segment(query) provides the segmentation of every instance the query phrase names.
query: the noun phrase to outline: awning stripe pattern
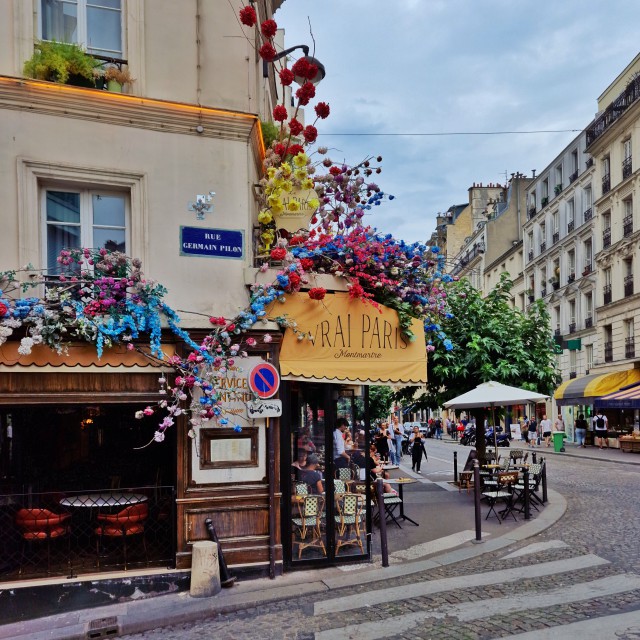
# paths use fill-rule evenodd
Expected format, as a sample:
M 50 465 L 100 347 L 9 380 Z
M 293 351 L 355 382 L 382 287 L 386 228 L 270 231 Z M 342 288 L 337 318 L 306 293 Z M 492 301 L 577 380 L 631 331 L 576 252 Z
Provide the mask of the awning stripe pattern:
M 640 383 L 633 384 L 622 388 L 612 393 L 600 397 L 595 400 L 595 406 L 599 408 L 620 409 L 640 409 Z
M 613 372 L 601 374 L 593 374 L 566 381 L 559 386 L 554 395 L 556 402 L 560 405 L 593 405 L 596 398 L 608 394 L 621 388 L 640 381 L 640 370 L 636 369 Z

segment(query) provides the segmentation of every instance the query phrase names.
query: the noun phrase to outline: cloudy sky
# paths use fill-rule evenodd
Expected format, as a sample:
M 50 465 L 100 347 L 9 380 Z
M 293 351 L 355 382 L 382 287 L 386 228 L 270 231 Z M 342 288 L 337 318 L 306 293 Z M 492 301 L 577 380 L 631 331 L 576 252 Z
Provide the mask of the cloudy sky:
M 434 229 L 436 213 L 466 201 L 471 183 L 505 182 L 505 173 L 540 171 L 578 134 L 569 132 L 507 135 L 461 135 L 431 136 L 418 134 L 583 129 L 595 116 L 598 96 L 640 51 L 640 2 L 633 0 L 539 0 L 535 3 L 518 0 L 287 0 L 274 17 L 284 30 L 287 46 L 306 44 L 313 48 L 309 22 L 315 39 L 315 56 L 325 64 L 327 76 L 317 88 L 317 99 L 330 102 L 332 116 L 319 124 L 320 143 L 334 149 L 329 157 L 353 164 L 370 155 L 383 155 L 383 172 L 377 179 L 384 191 L 397 197 L 376 209 L 368 222 L 380 230 L 410 241 L 426 240 Z

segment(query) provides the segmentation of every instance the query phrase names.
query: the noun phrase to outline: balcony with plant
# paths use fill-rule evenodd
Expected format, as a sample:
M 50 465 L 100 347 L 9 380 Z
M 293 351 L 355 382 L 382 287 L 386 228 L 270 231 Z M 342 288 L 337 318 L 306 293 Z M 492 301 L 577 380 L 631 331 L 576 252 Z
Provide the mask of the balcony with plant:
M 88 54 L 76 45 L 58 42 L 42 41 L 36 43 L 34 52 L 31 58 L 24 63 L 23 72 L 26 77 L 58 83 L 84 87 L 95 87 L 97 74 L 102 65 L 101 61 Z

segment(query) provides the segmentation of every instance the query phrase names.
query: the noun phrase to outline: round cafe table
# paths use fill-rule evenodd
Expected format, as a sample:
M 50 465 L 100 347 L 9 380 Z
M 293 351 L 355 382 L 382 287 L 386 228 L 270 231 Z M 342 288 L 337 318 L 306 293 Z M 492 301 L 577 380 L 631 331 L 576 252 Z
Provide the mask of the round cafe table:
M 143 494 L 139 494 L 120 492 L 103 492 L 101 493 L 89 493 L 66 497 L 60 500 L 59 504 L 63 506 L 72 507 L 102 508 L 106 507 L 127 506 L 147 501 L 148 497 Z
M 406 484 L 412 484 L 417 482 L 417 480 L 413 478 L 407 477 L 398 477 L 400 478 L 389 479 L 384 481 L 392 485 L 398 485 L 399 496 L 401 500 L 400 505 L 399 517 L 403 520 L 407 520 L 412 523 L 416 526 L 420 525 L 415 521 L 405 514 L 404 510 L 403 487 Z

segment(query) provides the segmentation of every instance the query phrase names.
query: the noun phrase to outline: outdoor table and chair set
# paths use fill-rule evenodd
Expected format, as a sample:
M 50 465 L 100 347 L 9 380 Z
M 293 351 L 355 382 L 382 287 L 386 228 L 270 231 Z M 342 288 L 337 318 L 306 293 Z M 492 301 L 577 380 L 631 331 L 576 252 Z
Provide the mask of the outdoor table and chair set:
M 489 508 L 485 518 L 496 517 L 499 523 L 510 517 L 517 521 L 517 514 L 522 514 L 525 510 L 525 495 L 527 491 L 525 484 L 525 476 L 528 482 L 528 494 L 529 508 L 538 511 L 544 504 L 540 492 L 543 478 L 544 466 L 544 459 L 539 462 L 527 463 L 528 454 L 521 450 L 515 449 L 510 451 L 509 456 L 502 460 L 492 451 L 488 449 L 485 464 L 480 465 L 481 498 L 487 503 Z M 468 491 L 470 485 L 469 472 L 462 472 L 460 476 L 459 487 L 466 486 Z M 496 509 L 500 505 L 502 509 Z

